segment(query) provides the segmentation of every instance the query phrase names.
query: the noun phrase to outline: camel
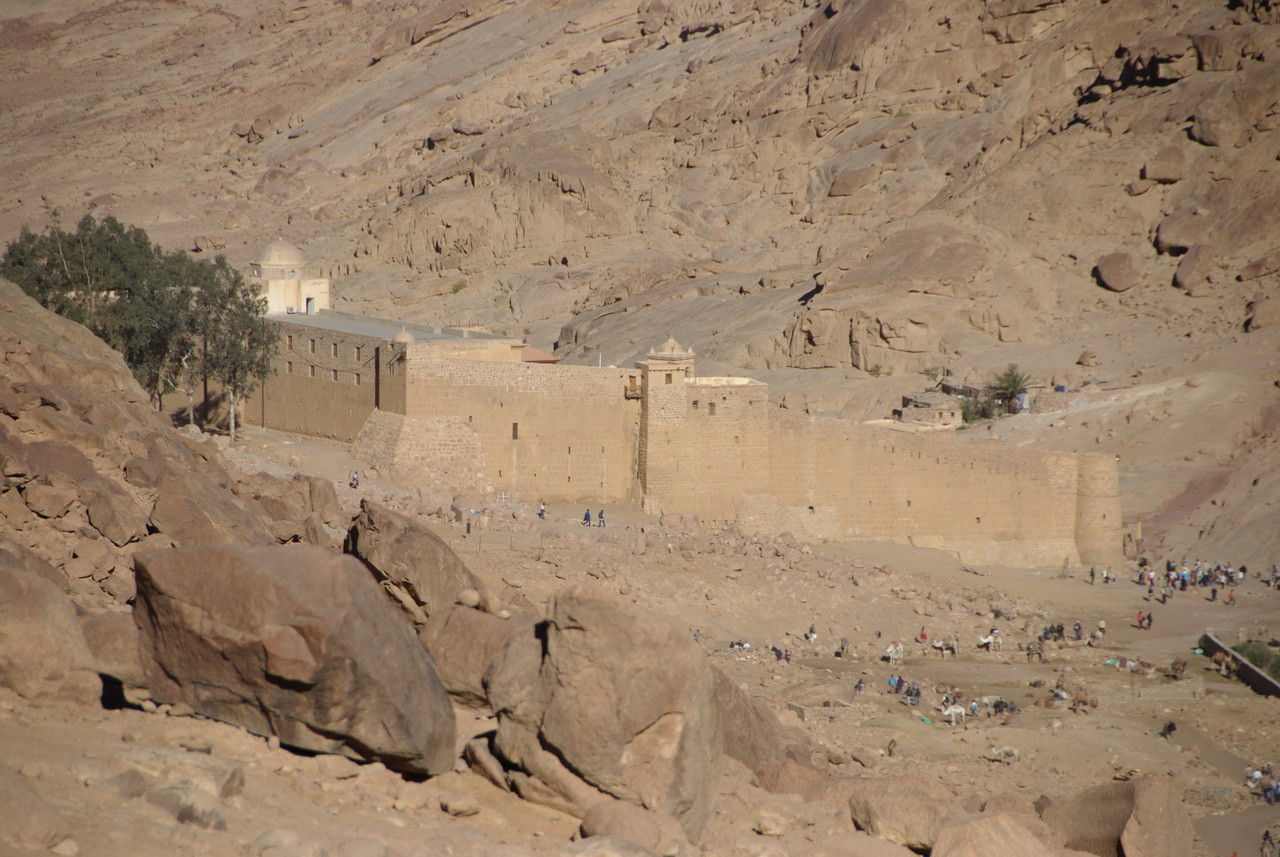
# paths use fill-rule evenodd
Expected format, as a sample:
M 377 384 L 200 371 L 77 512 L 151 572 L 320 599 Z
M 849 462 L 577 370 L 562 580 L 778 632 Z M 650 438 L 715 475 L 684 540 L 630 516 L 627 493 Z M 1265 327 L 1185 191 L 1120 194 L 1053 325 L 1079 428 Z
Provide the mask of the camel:
M 1170 678 L 1176 681 L 1183 678 L 1189 663 L 1185 659 L 1177 658 L 1172 663 L 1168 674 Z
M 979 637 L 978 648 L 985 648 L 990 652 L 1002 651 L 1002 641 L 999 633 L 996 633 Z
M 1039 641 L 1033 641 L 1027 645 L 1026 653 L 1028 664 L 1034 660 L 1040 663 L 1044 663 L 1044 651 L 1043 644 Z
M 952 727 L 956 726 L 956 716 L 959 715 L 962 723 L 963 724 L 967 715 L 966 709 L 962 706 L 953 704 L 945 707 L 939 707 L 940 717 L 950 717 Z
M 904 646 L 900 643 L 890 644 L 885 650 L 888 657 L 890 665 L 894 665 L 901 664 L 904 654 Z
M 993 744 L 990 745 L 987 758 L 993 761 L 998 761 L 1006 765 L 1019 760 L 1020 756 L 1019 751 L 1014 747 L 1008 745 L 998 748 Z
M 1235 659 L 1222 650 L 1214 654 L 1211 659 L 1214 664 L 1217 671 L 1224 677 L 1230 677 L 1234 675 L 1236 667 Z
M 953 658 L 958 656 L 958 647 L 954 640 L 936 640 L 931 643 L 932 647 L 939 652 L 940 656 L 945 659 L 949 651 Z

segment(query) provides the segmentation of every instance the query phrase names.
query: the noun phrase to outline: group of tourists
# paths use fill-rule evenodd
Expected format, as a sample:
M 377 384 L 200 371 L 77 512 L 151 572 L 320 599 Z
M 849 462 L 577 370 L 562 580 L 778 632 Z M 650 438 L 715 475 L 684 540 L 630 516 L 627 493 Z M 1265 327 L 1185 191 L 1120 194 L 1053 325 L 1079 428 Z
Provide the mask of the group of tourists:
M 1247 566 L 1242 565 L 1237 568 L 1229 563 L 1209 563 L 1196 560 L 1190 566 L 1184 558 L 1181 562 L 1166 560 L 1164 571 L 1159 572 L 1140 560 L 1138 583 L 1147 587 L 1147 601 L 1157 598 L 1164 604 L 1177 592 L 1186 592 L 1192 587 L 1210 590 L 1207 600 L 1231 606 L 1236 605 L 1235 587 L 1243 584 L 1248 572 Z M 1269 586 L 1280 585 L 1280 572 L 1274 564 L 1262 578 L 1264 583 Z
M 1280 804 L 1280 782 L 1277 778 L 1272 764 L 1268 763 L 1260 766 L 1248 766 L 1245 771 L 1245 783 L 1249 790 L 1263 798 L 1270 805 Z
M 891 675 L 888 680 L 890 693 L 897 694 L 902 694 L 907 705 L 912 706 L 919 706 L 922 695 L 917 681 L 912 681 L 908 683 L 906 679 L 900 675 Z
M 589 507 L 584 513 L 584 515 L 581 524 L 588 527 L 592 526 L 592 516 Z M 601 527 L 606 527 L 605 517 L 605 513 L 602 508 L 598 513 L 596 520 L 596 526 Z

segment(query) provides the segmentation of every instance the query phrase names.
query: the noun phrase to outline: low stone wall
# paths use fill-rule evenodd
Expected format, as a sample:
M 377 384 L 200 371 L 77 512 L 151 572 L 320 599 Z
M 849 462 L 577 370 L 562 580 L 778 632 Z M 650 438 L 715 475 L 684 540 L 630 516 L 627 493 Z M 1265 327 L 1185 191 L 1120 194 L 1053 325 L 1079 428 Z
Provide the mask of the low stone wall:
M 1265 696 L 1280 696 L 1280 681 L 1276 680 L 1236 652 L 1212 632 L 1207 630 L 1201 637 L 1200 646 L 1210 658 L 1218 652 L 1223 652 L 1233 659 L 1236 665 L 1236 674 L 1239 679 L 1256 692 Z

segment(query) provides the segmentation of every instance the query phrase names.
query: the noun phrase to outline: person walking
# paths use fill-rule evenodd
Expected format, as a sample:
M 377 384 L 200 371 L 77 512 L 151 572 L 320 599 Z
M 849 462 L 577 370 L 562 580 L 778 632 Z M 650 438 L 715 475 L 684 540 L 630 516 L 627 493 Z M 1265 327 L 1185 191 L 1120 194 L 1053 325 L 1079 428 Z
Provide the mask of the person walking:
M 546 518 L 546 508 L 545 503 L 541 503 L 538 517 L 543 520 L 547 519 Z
M 591 514 L 589 509 L 587 509 L 584 514 L 582 522 L 582 526 L 590 527 L 592 523 L 591 520 Z
M 597 526 L 602 528 L 606 526 L 605 519 L 605 514 L 603 509 L 598 511 L 597 520 Z

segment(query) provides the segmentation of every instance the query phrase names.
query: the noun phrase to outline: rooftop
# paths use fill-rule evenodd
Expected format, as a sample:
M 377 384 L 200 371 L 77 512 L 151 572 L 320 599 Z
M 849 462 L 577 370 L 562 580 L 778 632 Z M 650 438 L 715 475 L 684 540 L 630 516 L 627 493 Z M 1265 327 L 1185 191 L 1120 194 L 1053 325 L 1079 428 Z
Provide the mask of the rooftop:
M 266 315 L 270 320 L 295 324 L 335 332 L 393 341 L 402 332 L 410 334 L 415 342 L 423 342 L 464 339 L 477 339 L 500 340 L 510 338 L 499 334 L 442 326 L 423 325 L 332 310 L 321 310 L 315 314 L 295 313 Z

